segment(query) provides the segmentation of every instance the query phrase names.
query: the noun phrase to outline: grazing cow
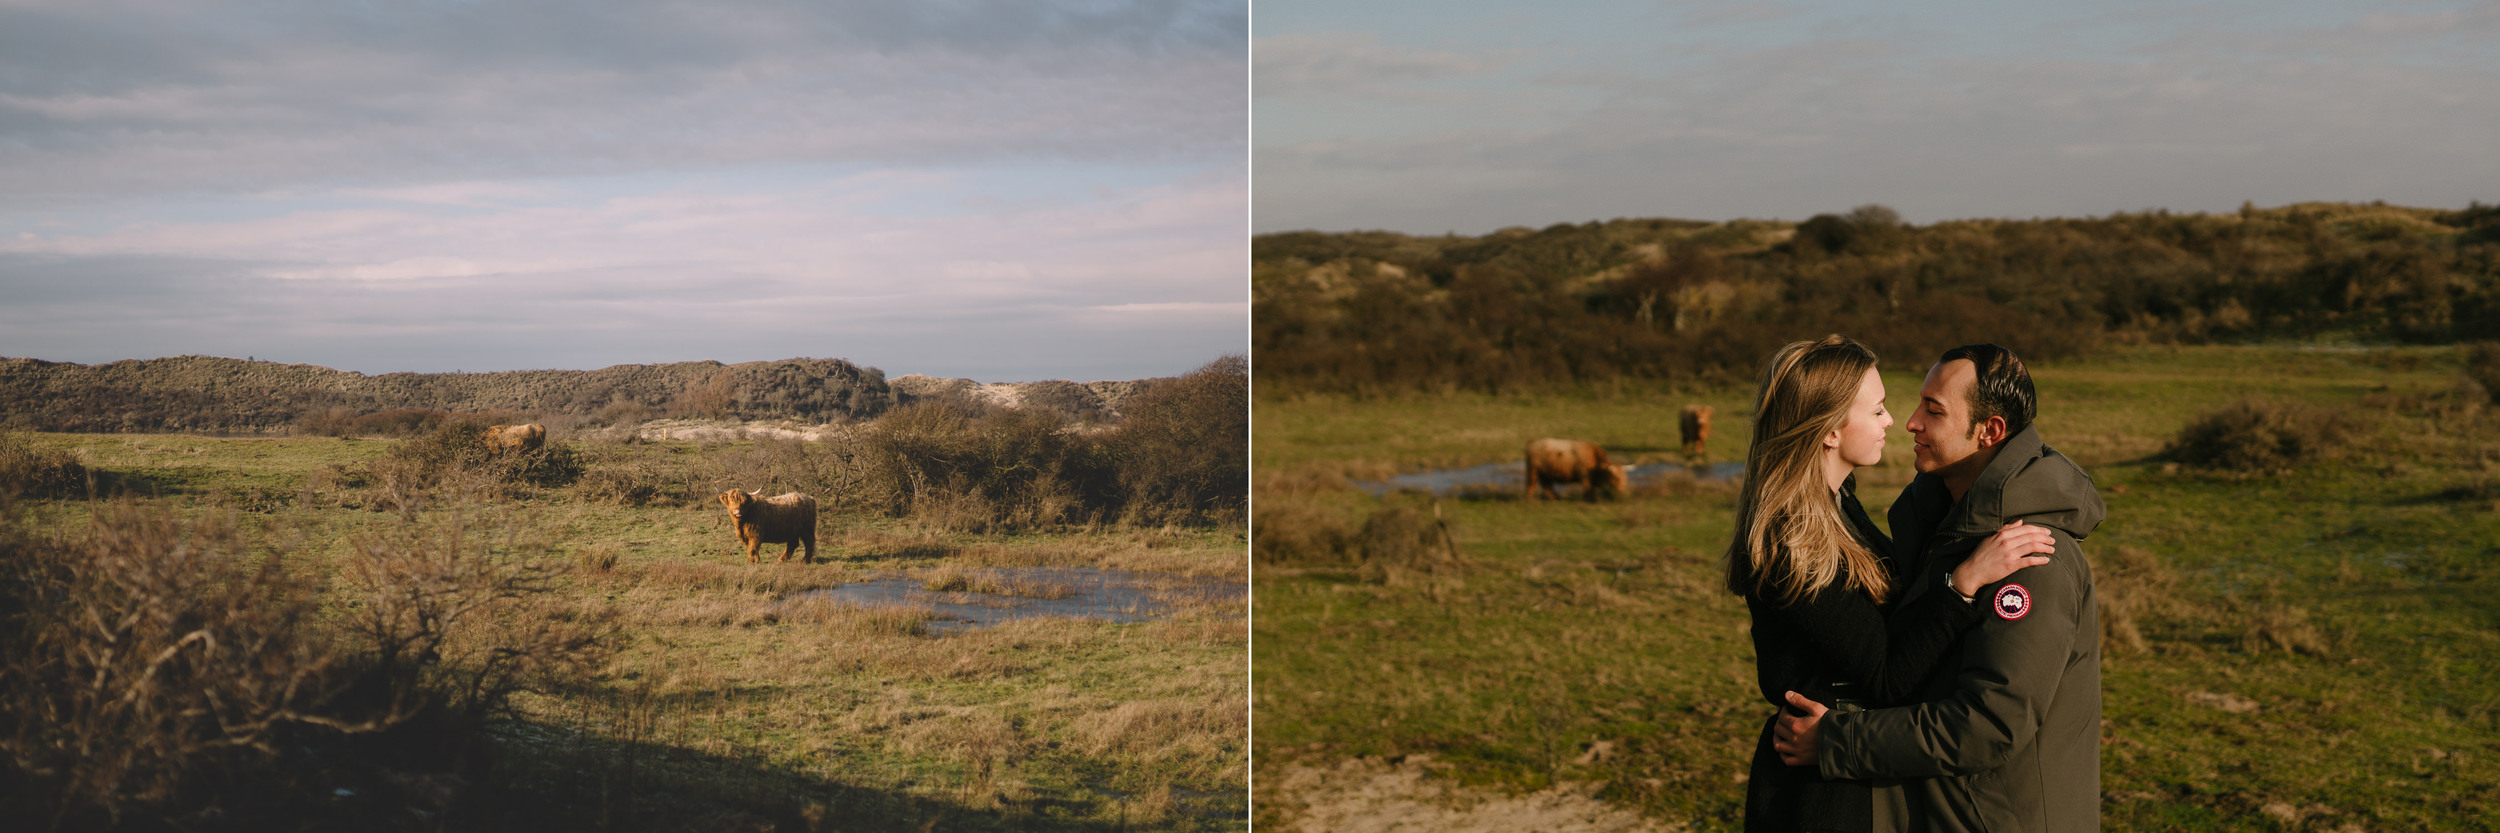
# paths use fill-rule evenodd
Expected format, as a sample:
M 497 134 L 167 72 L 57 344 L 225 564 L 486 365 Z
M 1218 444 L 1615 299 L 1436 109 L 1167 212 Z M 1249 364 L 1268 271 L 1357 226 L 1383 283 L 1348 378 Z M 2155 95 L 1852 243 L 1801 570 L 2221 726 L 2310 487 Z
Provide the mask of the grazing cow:
M 1706 443 L 1710 436 L 1713 408 L 1705 405 L 1687 405 L 1681 411 L 1680 424 L 1683 454 L 1689 458 L 1701 458 L 1705 455 Z
M 1594 501 L 1602 490 L 1620 494 L 1628 489 L 1628 478 L 1625 466 L 1611 463 L 1601 448 L 1590 442 L 1547 438 L 1533 441 L 1526 446 L 1527 499 L 1536 500 L 1541 489 L 1547 498 L 1561 499 L 1553 484 L 1567 482 L 1584 483 L 1583 499 Z
M 517 425 L 494 425 L 484 430 L 482 439 L 491 456 L 502 456 L 510 453 L 536 451 L 543 445 L 546 434 L 543 425 L 535 423 Z
M 816 520 L 816 499 L 808 495 L 792 492 L 768 498 L 762 497 L 759 490 L 752 492 L 729 490 L 718 496 L 732 518 L 739 538 L 751 563 L 757 563 L 759 548 L 765 544 L 787 544 L 779 560 L 784 564 L 802 543 L 807 548 L 802 563 L 812 563 L 814 559 Z

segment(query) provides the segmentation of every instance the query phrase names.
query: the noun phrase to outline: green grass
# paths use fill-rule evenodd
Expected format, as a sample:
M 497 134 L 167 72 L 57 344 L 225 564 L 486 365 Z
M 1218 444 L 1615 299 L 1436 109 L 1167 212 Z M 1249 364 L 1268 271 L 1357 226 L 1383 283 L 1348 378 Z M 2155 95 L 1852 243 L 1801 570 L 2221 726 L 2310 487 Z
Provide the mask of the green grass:
M 724 828 L 778 824 L 784 829 L 1241 829 L 1246 819 L 1246 631 L 1240 604 L 1194 604 L 1164 619 L 1131 625 L 1041 618 L 958 635 L 928 636 L 910 624 L 919 613 L 785 605 L 789 594 L 879 574 L 1049 563 L 1244 579 L 1240 529 L 1097 527 L 1012 535 L 970 535 L 829 507 L 819 526 L 818 564 L 745 561 L 723 512 L 700 487 L 687 502 L 635 507 L 588 500 L 579 488 L 515 488 L 499 496 L 436 496 L 418 522 L 443 524 L 456 512 L 473 532 L 531 545 L 523 551 L 567 565 L 549 604 L 615 617 L 621 650 L 574 688 L 522 695 L 516 719 L 501 728 L 495 780 L 530 798 L 487 827 L 578 830 Z M 75 453 L 108 491 L 163 498 L 185 513 L 234 512 L 255 532 L 304 543 L 302 568 L 335 573 L 350 555 L 352 541 L 388 534 L 404 522 L 368 489 L 342 485 L 339 472 L 379 460 L 394 443 L 382 440 L 205 438 L 196 436 L 32 434 L 35 446 Z M 653 443 L 599 450 L 591 466 L 643 463 L 659 476 L 699 482 L 702 458 L 740 452 L 746 444 Z M 58 499 L 20 504 L 39 526 L 83 526 L 96 504 Z
M 2145 647 L 2105 644 L 2104 825 L 2109 829 L 2477 829 L 2500 796 L 2500 530 L 2500 422 L 2489 408 L 2442 398 L 2458 377 L 2455 349 L 2139 348 L 2088 361 L 2036 366 L 2044 438 L 2089 468 L 2112 516 L 2086 543 L 2104 597 L 2136 592 L 2127 614 Z M 1470 567 L 1461 575 L 1355 569 L 1318 562 L 1259 567 L 1255 580 L 1256 739 L 1260 768 L 1428 752 L 1464 782 L 1526 792 L 1560 781 L 1604 782 L 1601 797 L 1708 830 L 1740 826 L 1745 768 L 1763 717 L 1742 601 L 1721 589 L 1717 561 L 1731 527 L 1733 488 L 1690 485 L 1601 504 L 1528 504 L 1504 495 L 1441 499 L 1439 507 Z M 1675 411 L 1689 401 L 1718 407 L 1713 459 L 1742 459 L 1747 390 L 1687 395 L 1625 391 L 1544 398 L 1262 399 L 1256 413 L 1259 513 L 1355 525 L 1386 502 L 1425 504 L 1412 494 L 1377 500 L 1337 484 L 1403 471 L 1516 459 L 1524 442 L 1543 435 L 1588 439 L 1638 455 L 1672 456 Z M 2286 474 L 2249 475 L 2172 469 L 2156 455 L 2195 416 L 2252 394 L 2354 410 L 2372 426 L 2348 454 Z M 1909 477 L 1907 440 L 1896 432 L 1884 465 L 1861 472 L 1861 494 L 1878 517 Z M 1918 379 L 1888 365 L 1887 386 L 1895 412 L 1909 407 Z M 1596 741 L 1613 741 L 1612 755 L 1584 755 Z

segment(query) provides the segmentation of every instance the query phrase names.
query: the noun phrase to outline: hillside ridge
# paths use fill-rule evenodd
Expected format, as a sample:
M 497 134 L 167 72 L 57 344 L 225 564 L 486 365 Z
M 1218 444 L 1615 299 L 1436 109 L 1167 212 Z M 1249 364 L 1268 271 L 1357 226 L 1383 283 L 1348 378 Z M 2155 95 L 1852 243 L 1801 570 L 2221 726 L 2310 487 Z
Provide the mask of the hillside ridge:
M 715 360 L 615 365 L 594 370 L 533 370 L 435 373 L 397 372 L 372 375 L 311 364 L 185 355 L 153 359 L 128 359 L 91 365 L 23 357 L 0 357 L 0 422 L 18 429 L 90 432 L 173 431 L 268 432 L 312 419 L 335 420 L 390 411 L 425 410 L 533 419 L 567 415 L 595 422 L 671 417 L 748 420 L 787 419 L 824 423 L 870 418 L 914 401 L 949 399 L 974 407 L 1045 407 L 1079 421 L 1116 420 L 1122 402 L 1159 380 L 990 383 L 912 375 L 890 382 L 883 371 L 841 359 L 797 358 L 725 364 Z

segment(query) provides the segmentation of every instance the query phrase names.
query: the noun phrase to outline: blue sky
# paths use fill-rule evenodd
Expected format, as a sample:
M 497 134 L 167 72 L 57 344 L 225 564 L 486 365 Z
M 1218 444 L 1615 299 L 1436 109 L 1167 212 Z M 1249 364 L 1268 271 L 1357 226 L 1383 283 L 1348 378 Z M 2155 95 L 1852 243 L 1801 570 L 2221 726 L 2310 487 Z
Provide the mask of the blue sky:
M 0 354 L 83 362 L 189 354 L 249 356 L 368 372 L 598 367 L 621 363 L 839 356 L 887 370 L 999 381 L 1167 376 L 1246 348 L 1247 9 L 1237 0 L 775 2 L 229 2 L 0 0 Z
M 2213 211 L 2314 200 L 2372 201 L 2439 208 L 2499 201 L 2500 2 L 1797 3 L 1793 2 L 1328 2 L 1261 0 L 1253 27 L 1255 230 L 1378 228 L 1419 233 L 1466 232 L 1620 217 L 1799 219 L 1869 203 L 1889 205 L 1914 222 L 1971 217 L 2095 216 L 2137 210 Z

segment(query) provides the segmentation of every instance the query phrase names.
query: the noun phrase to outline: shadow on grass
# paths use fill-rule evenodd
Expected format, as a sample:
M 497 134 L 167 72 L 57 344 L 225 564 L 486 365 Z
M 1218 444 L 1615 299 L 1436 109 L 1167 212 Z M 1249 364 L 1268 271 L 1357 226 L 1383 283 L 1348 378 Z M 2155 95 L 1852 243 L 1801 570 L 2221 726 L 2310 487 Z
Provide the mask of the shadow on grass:
M 1036 796 L 1001 801 L 984 786 L 904 779 L 888 785 L 843 783 L 753 755 L 712 753 L 669 744 L 590 737 L 564 726 L 525 722 L 502 727 L 498 760 L 465 801 L 442 821 L 454 829 L 533 831 L 925 831 L 1124 831 L 1130 829 L 1223 829 L 1226 819 L 1167 817 L 1151 825 L 1128 817 L 1116 793 L 1095 799 Z M 926 794 L 928 785 L 968 800 L 953 800 Z
M 2489 504 L 2500 503 L 2500 483 L 2479 480 L 2435 492 L 2395 501 L 2393 505 L 2412 506 L 2455 504 Z

